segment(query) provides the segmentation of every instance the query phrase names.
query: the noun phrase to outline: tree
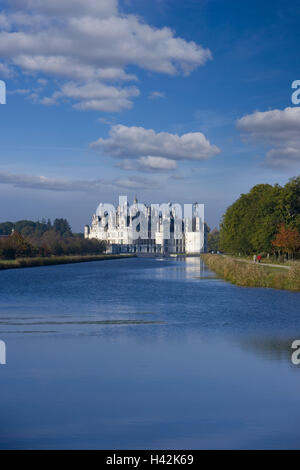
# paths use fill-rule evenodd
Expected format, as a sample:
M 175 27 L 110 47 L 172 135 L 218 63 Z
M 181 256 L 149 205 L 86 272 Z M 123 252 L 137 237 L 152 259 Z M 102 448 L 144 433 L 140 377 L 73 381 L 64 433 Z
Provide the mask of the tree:
M 14 224 L 11 222 L 5 222 L 0 224 L 0 235 L 10 235 L 12 232 L 13 227 L 14 229 Z
M 296 252 L 300 250 L 300 234 L 297 228 L 288 228 L 283 224 L 281 224 L 275 238 L 272 242 L 274 247 L 293 256 Z
M 296 228 L 300 231 L 300 176 L 291 178 L 284 188 L 283 207 L 284 215 L 284 219 L 287 224 L 291 227 Z
M 71 228 L 68 221 L 65 219 L 55 219 L 53 224 L 53 228 L 60 236 L 65 237 L 71 236 L 72 234 Z
M 1 240 L 0 249 L 0 256 L 5 259 L 14 259 L 17 257 L 29 257 L 35 255 L 35 249 L 21 234 L 16 231 L 15 230 L 13 234 Z
M 63 255 L 91 255 L 105 253 L 106 246 L 104 242 L 97 240 L 92 240 L 84 239 L 83 234 L 72 234 L 71 227 L 66 219 L 55 219 L 53 224 L 49 220 L 43 220 L 35 222 L 27 220 L 22 220 L 14 223 L 8 222 L 0 224 L 0 235 L 7 235 L 7 237 L 0 238 L 0 258 L 9 259 L 14 259 L 20 257 L 42 256 L 44 257 L 54 255 L 58 256 Z M 16 229 L 12 235 L 12 228 Z
M 30 242 L 23 237 L 19 232 L 15 231 L 14 231 L 12 235 L 8 238 L 8 243 L 9 243 L 11 247 L 15 248 L 16 257 L 29 257 L 33 255 L 34 253 L 34 249 Z
M 254 252 L 271 251 L 271 241 L 274 237 L 276 228 L 282 219 L 282 214 L 280 208 L 279 201 L 281 197 L 282 188 L 277 185 L 274 186 L 262 184 L 254 186 L 248 194 L 242 194 L 238 200 L 228 208 L 222 220 L 220 234 L 220 245 L 223 250 L 234 253 L 240 252 L 244 254 L 249 254 Z
M 282 224 L 291 229 L 295 228 L 300 232 L 300 176 L 292 179 L 283 187 L 276 185 L 262 184 L 254 186 L 247 194 L 242 194 L 227 210 L 222 219 L 220 231 L 220 248 L 230 253 L 240 253 L 248 255 L 254 253 L 263 252 L 268 253 L 272 251 L 274 246 L 272 242 L 278 230 L 278 226 Z
M 216 228 L 214 229 L 208 233 L 207 239 L 208 243 L 208 251 L 218 251 L 219 249 L 219 245 L 220 233 Z

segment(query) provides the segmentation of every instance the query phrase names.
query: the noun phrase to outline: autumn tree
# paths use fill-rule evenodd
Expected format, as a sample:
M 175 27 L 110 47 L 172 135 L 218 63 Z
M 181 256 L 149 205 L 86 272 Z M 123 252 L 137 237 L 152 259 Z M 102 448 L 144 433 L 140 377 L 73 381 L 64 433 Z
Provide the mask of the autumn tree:
M 300 250 L 300 234 L 297 228 L 289 228 L 284 225 L 286 224 L 281 224 L 275 238 L 272 242 L 272 245 L 276 248 L 293 256 L 296 252 Z
M 21 234 L 15 231 L 9 236 L 8 236 L 1 241 L 0 248 L 0 256 L 5 259 L 14 259 L 17 257 L 29 257 L 34 255 L 36 251 L 29 241 L 24 238 Z

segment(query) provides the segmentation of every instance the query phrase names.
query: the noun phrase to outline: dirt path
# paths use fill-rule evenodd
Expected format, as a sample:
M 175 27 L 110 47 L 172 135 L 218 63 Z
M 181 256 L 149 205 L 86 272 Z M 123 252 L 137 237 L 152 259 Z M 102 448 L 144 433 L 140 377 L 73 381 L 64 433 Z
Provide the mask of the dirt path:
M 290 266 L 281 265 L 266 263 L 255 263 L 252 261 L 247 260 L 238 258 L 234 258 L 230 256 L 226 255 L 224 255 L 222 256 L 228 257 L 240 262 L 244 262 L 250 264 L 254 264 L 269 267 L 277 268 L 290 269 Z

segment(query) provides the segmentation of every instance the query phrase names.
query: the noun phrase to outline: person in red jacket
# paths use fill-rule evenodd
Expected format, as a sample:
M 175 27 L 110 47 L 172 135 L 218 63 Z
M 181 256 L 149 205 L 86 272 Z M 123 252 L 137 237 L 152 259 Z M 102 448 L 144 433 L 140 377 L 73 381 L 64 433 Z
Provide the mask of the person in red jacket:
M 257 258 L 259 264 L 261 260 L 261 256 L 259 254 L 257 257 Z

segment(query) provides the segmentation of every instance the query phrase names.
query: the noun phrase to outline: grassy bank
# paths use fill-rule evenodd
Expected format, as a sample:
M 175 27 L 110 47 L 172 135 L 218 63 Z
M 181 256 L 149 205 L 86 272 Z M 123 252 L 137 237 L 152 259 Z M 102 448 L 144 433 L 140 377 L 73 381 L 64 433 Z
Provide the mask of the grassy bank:
M 256 264 L 244 263 L 227 256 L 217 255 L 203 254 L 202 258 L 207 266 L 219 276 L 232 283 L 240 286 L 274 288 L 295 291 L 300 291 L 300 265 L 296 264 L 288 270 L 285 270 L 267 267 Z
M 0 270 L 7 269 L 25 268 L 30 267 L 35 267 L 64 264 L 79 263 L 93 261 L 105 260 L 125 258 L 134 257 L 134 255 L 108 255 L 102 254 L 100 255 L 88 255 L 66 256 L 37 257 L 31 258 L 19 258 L 15 260 L 0 260 Z

